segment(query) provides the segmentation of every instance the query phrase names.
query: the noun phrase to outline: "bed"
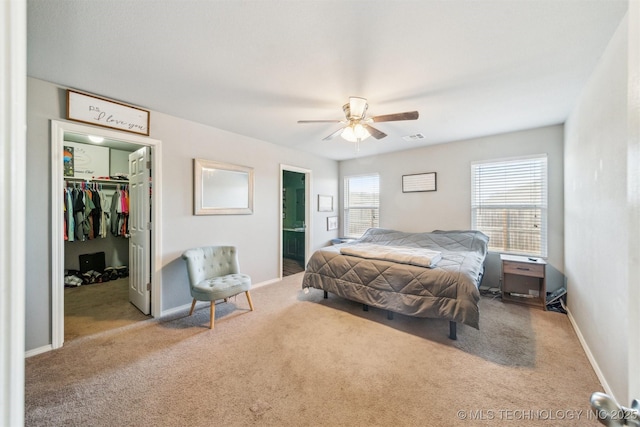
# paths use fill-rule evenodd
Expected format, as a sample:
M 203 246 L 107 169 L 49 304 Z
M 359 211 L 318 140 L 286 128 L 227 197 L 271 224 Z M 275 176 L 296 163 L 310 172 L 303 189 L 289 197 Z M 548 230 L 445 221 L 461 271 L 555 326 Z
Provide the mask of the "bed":
M 323 289 L 325 298 L 331 293 L 363 304 L 365 311 L 371 306 L 387 310 L 391 319 L 393 312 L 417 317 L 446 319 L 450 321 L 450 339 L 457 339 L 456 326 L 458 322 L 479 329 L 479 287 L 484 270 L 483 264 L 487 253 L 488 236 L 481 232 L 472 230 L 438 231 L 419 233 L 411 233 L 379 228 L 373 228 L 366 231 L 360 239 L 319 249 L 309 258 L 301 287 Z

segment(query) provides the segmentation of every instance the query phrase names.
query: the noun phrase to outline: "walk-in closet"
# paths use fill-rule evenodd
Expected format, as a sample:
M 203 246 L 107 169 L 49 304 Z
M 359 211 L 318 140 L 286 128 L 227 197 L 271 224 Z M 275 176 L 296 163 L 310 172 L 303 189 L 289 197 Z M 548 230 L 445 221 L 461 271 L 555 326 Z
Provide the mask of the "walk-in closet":
M 67 341 L 149 318 L 129 302 L 130 221 L 129 155 L 142 147 L 134 144 L 96 139 L 86 135 L 66 133 L 64 144 L 64 184 L 60 195 L 64 200 L 64 338 Z

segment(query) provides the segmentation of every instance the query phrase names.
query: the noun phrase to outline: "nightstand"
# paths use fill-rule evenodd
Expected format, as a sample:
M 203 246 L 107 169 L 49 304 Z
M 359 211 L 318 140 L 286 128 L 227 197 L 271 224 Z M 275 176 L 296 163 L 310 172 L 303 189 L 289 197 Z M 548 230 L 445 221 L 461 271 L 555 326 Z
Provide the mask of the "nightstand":
M 500 254 L 502 270 L 502 298 L 503 302 L 516 303 L 536 307 L 546 311 L 546 277 L 545 272 L 546 262 L 539 258 Z

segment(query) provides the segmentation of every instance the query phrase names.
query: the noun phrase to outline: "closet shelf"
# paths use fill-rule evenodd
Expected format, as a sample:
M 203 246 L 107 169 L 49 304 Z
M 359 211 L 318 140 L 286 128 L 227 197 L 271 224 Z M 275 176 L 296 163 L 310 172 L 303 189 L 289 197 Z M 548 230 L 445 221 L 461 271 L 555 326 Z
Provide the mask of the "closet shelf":
M 68 177 L 64 177 L 65 182 L 66 181 L 85 182 L 104 183 L 123 184 L 129 184 L 129 180 L 104 179 L 90 179 L 82 178 Z

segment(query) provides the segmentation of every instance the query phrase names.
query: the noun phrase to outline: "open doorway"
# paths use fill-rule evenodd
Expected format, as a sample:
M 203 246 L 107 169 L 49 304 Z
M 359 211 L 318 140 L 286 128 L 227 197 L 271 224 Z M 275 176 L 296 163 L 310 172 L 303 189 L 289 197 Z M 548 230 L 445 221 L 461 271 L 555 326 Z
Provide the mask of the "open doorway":
M 52 121 L 52 128 L 52 326 L 52 347 L 59 348 L 64 341 L 122 326 L 160 314 L 161 292 L 160 275 L 157 270 L 160 239 L 160 201 L 161 172 L 160 167 L 161 152 L 160 141 L 141 136 L 76 124 Z M 104 208 L 90 215 L 78 218 L 67 209 L 67 194 L 71 192 L 82 192 L 85 202 L 95 205 L 93 198 Z M 143 163 L 147 172 L 136 177 L 131 172 Z M 141 229 L 146 233 L 142 239 L 133 237 L 139 236 Z M 150 191 L 152 170 L 154 191 Z M 68 163 L 68 156 L 74 158 L 75 163 Z M 71 278 L 70 270 L 77 275 L 75 280 Z M 76 222 L 82 227 L 79 231 Z
M 281 221 L 280 225 L 281 233 L 281 277 L 299 273 L 304 271 L 309 252 L 310 233 L 311 227 L 310 192 L 311 171 L 295 167 L 281 165 Z
M 149 318 L 149 308 L 144 304 L 140 307 L 130 304 L 131 281 L 136 277 L 129 274 L 130 244 L 133 233 L 131 227 L 135 205 L 142 204 L 136 199 L 139 195 L 133 189 L 129 158 L 134 153 L 145 152 L 145 146 L 72 132 L 64 132 L 64 193 L 65 197 L 64 260 L 64 342 L 123 326 Z M 143 209 L 150 210 L 149 200 L 142 200 Z M 148 259 L 150 251 L 145 251 Z

